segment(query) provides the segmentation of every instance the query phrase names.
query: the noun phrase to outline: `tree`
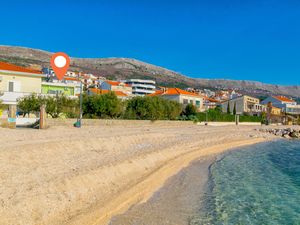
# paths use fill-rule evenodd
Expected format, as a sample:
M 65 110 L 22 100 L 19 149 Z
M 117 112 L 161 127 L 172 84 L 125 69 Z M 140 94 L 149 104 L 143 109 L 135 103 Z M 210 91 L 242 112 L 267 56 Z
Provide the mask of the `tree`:
M 178 118 L 182 111 L 182 105 L 174 101 L 168 100 L 162 98 L 157 96 L 152 97 L 148 96 L 144 96 L 146 97 L 135 97 L 127 101 L 127 104 L 124 116 L 125 119 L 136 119 L 157 120 L 161 120 L 168 119 L 173 120 Z
M 236 102 L 234 103 L 233 114 L 236 115 Z
M 35 94 L 31 94 L 33 95 L 26 96 L 18 100 L 18 106 L 23 112 L 23 114 L 25 118 L 26 114 L 34 113 L 38 113 L 40 109 L 41 102 L 41 98 Z
M 94 95 L 90 96 L 86 95 L 83 96 L 83 114 L 85 117 L 92 118 L 116 118 L 120 117 L 123 111 L 123 103 L 119 100 L 114 92 L 109 92 L 109 93 L 101 95 Z
M 186 116 L 192 116 L 196 115 L 197 111 L 196 107 L 192 104 L 187 104 L 185 108 L 184 113 Z
M 33 113 L 38 114 L 42 105 L 46 105 L 46 112 L 53 118 L 58 118 L 61 114 L 65 113 L 67 117 L 71 117 L 75 115 L 78 110 L 78 100 L 76 99 L 71 99 L 63 95 L 58 95 L 55 97 L 49 96 L 45 97 L 41 96 L 37 96 L 36 94 L 31 94 L 33 95 L 26 96 L 18 100 L 18 106 L 21 111 L 23 111 L 25 117 L 27 115 L 25 114 Z
M 228 114 L 232 113 L 230 111 L 230 104 L 228 100 L 227 110 L 227 114 Z

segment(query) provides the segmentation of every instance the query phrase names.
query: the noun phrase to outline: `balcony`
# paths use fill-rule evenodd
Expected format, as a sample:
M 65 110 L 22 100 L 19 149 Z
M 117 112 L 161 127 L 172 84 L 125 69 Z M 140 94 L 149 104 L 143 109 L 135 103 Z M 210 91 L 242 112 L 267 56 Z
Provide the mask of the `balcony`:
M 155 89 L 156 87 L 154 85 L 146 84 L 132 84 L 132 88 L 140 87 L 143 88 Z

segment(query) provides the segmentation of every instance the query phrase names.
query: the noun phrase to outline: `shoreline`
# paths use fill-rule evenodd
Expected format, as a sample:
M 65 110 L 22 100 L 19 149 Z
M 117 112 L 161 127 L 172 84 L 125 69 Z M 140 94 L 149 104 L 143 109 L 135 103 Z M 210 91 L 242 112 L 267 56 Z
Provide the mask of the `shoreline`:
M 219 154 L 213 155 L 192 161 L 189 165 L 181 170 L 176 174 L 168 178 L 162 187 L 154 193 L 146 202 L 134 205 L 122 214 L 117 215 L 112 217 L 109 224 L 112 225 L 120 225 L 143 224 L 151 225 L 164 224 L 178 224 L 187 225 L 189 220 L 202 209 L 205 203 L 204 197 L 208 190 L 209 178 L 209 167 L 218 160 L 218 156 L 224 153 Z
M 144 203 L 149 200 L 154 193 L 164 186 L 164 184 L 168 179 L 177 174 L 183 169 L 189 166 L 192 162 L 200 159 L 200 157 L 207 157 L 211 155 L 216 155 L 221 154 L 227 151 L 237 148 L 264 142 L 270 141 L 270 139 L 261 138 L 249 139 L 251 140 L 238 141 L 217 145 L 210 147 L 202 149 L 193 150 L 187 153 L 180 155 L 173 159 L 169 160 L 169 162 L 152 173 L 146 177 L 130 189 L 121 193 L 107 204 L 99 210 L 99 208 L 94 211 L 84 215 L 79 219 L 70 223 L 80 224 L 84 223 L 88 225 L 101 225 L 108 224 L 111 219 L 115 216 L 121 214 L 125 212 L 132 206 L 138 204 Z M 97 217 L 99 214 L 103 216 Z

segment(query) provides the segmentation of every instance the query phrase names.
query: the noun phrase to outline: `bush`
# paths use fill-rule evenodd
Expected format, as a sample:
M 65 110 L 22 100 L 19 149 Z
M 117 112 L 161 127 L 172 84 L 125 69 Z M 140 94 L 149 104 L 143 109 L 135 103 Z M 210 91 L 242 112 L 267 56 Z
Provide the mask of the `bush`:
M 224 113 L 223 113 L 218 109 L 220 108 L 215 108 L 217 109 L 212 109 L 208 110 L 207 115 L 207 117 L 208 121 L 213 122 L 235 122 L 235 115 Z M 262 117 L 253 116 L 245 115 L 240 115 L 239 117 L 239 121 L 242 122 L 260 122 L 262 121 Z M 206 113 L 204 112 L 205 113 L 197 113 L 196 115 L 198 119 L 198 120 L 203 122 L 206 121 Z
M 75 114 L 79 113 L 78 99 L 71 99 L 63 95 L 59 95 L 55 97 L 49 96 L 44 97 L 42 96 L 38 96 L 35 94 L 31 94 L 33 95 L 26 96 L 18 100 L 18 108 L 22 111 L 24 116 L 27 114 L 33 113 L 37 115 L 40 111 L 40 107 L 43 105 L 46 105 L 46 113 L 50 115 L 53 118 L 57 118 L 63 114 L 65 114 L 69 119 L 68 115 L 73 117 L 74 118 Z
M 192 104 L 187 104 L 183 113 L 188 117 L 191 116 L 195 116 L 197 114 L 197 110 L 195 106 Z
M 109 93 L 101 95 L 94 95 L 90 96 L 86 95 L 83 96 L 83 113 L 84 117 L 89 118 L 117 118 L 121 116 L 123 111 L 123 103 L 119 100 L 114 92 L 109 92 Z
M 125 112 L 123 118 L 125 119 L 158 120 L 166 120 L 164 119 L 174 120 L 178 118 L 182 111 L 182 105 L 174 101 L 167 100 L 157 96 L 153 97 L 146 96 L 144 97 L 135 97 L 127 101 L 127 104 Z

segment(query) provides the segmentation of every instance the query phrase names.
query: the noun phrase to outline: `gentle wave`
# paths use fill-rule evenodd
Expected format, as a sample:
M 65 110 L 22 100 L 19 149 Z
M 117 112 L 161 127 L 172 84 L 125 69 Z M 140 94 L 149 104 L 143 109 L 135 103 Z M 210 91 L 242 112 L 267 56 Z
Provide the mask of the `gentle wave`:
M 207 224 L 277 224 L 300 224 L 300 141 L 273 141 L 275 142 L 264 143 L 246 147 L 239 151 L 232 151 L 216 162 L 210 168 L 210 173 L 209 190 L 205 197 L 205 203 L 199 213 L 191 219 L 190 225 Z

